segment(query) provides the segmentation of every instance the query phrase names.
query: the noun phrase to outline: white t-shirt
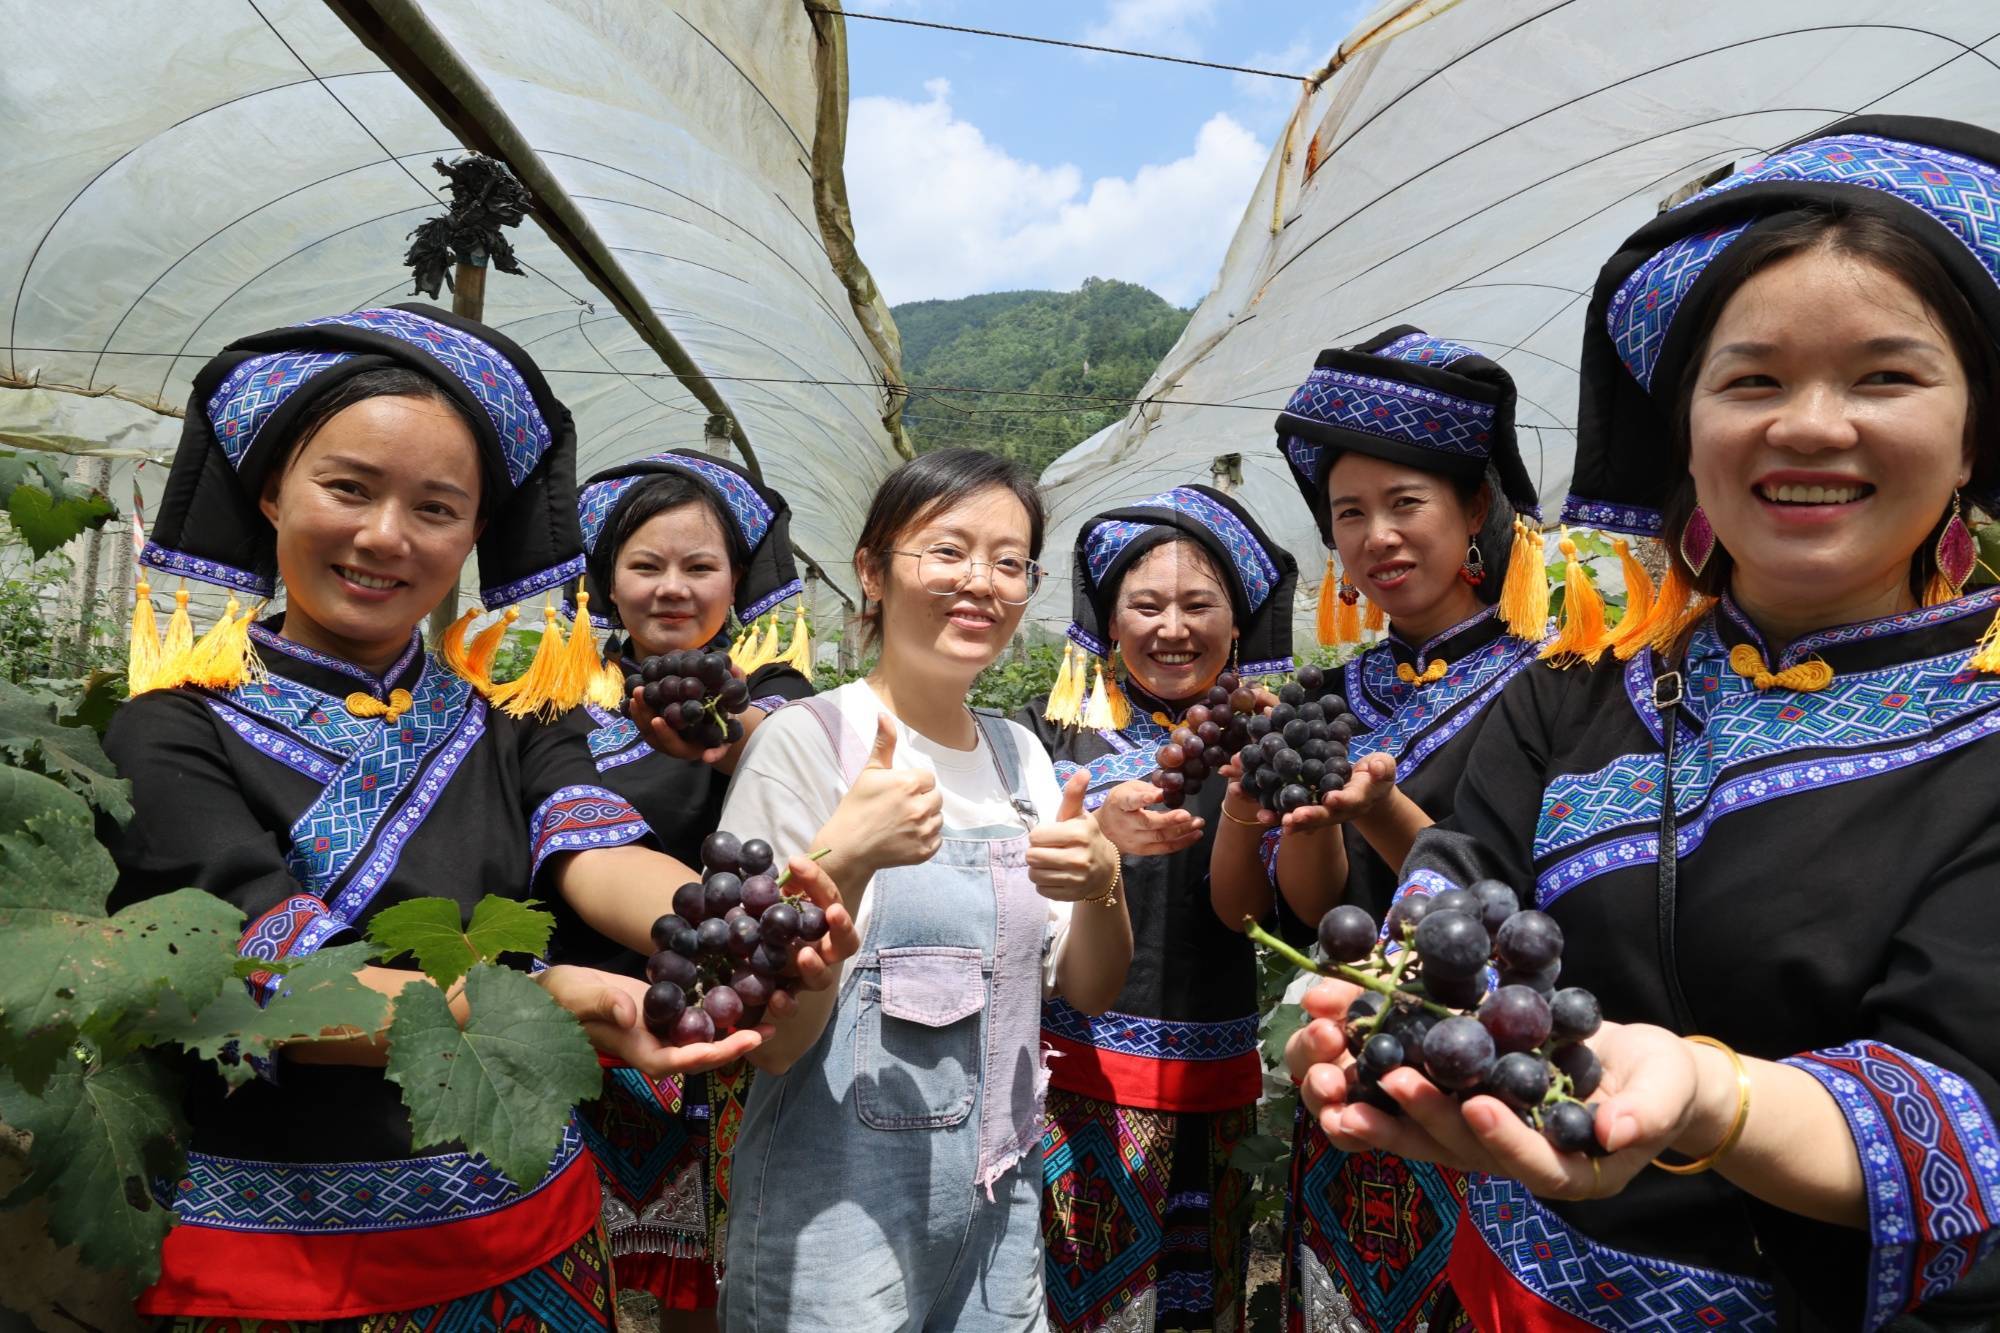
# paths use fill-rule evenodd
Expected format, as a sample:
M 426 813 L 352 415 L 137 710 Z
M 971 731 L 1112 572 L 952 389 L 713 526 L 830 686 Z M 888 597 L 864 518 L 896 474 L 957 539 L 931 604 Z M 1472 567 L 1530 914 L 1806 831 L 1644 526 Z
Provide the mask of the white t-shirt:
M 831 816 L 849 787 L 825 729 L 804 705 L 783 708 L 760 722 L 747 744 L 727 792 L 718 827 L 742 838 L 760 837 L 772 844 L 781 865 L 787 857 L 814 851 L 813 837 Z M 895 767 L 933 772 L 940 792 L 945 831 L 1023 826 L 982 729 L 972 750 L 955 750 L 921 734 L 892 716 L 898 738 L 894 758 Z M 1034 734 L 1013 721 L 1005 722 L 1016 744 L 1027 796 L 1041 824 L 1055 820 L 1062 794 L 1049 757 Z M 855 734 L 872 750 L 883 705 L 865 681 L 855 681 L 819 697 L 834 704 Z M 1055 965 L 1068 932 L 1071 903 L 1046 900 L 1052 941 L 1044 956 L 1044 989 L 1052 989 Z M 875 898 L 872 879 L 862 899 L 856 928 L 864 932 Z

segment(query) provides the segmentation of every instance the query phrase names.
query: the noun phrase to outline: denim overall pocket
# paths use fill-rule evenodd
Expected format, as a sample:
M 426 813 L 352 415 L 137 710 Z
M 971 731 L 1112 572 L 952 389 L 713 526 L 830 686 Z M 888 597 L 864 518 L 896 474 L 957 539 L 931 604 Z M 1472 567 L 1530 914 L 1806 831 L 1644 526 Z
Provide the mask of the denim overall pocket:
M 941 1128 L 964 1122 L 974 1106 L 981 1062 L 982 1022 L 987 990 L 982 951 L 977 948 L 916 946 L 881 949 L 875 968 L 864 968 L 858 980 L 855 1065 L 856 1106 L 861 1122 L 876 1129 Z

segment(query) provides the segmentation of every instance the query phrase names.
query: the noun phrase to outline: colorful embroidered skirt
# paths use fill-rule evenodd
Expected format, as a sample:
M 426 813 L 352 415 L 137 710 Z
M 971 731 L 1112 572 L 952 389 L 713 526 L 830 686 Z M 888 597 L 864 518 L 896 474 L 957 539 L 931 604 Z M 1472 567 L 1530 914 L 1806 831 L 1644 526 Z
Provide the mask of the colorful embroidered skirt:
M 170 1317 L 156 1324 L 161 1333 L 470 1333 L 504 1329 L 509 1333 L 595 1333 L 616 1328 L 616 1294 L 609 1251 L 602 1229 L 597 1229 L 536 1269 L 488 1290 L 429 1307 L 336 1320 L 305 1322 L 227 1317 Z
M 607 1066 L 604 1071 L 604 1094 L 579 1108 L 579 1124 L 603 1185 L 603 1219 L 621 1288 L 650 1292 L 666 1309 L 712 1308 L 717 1297 L 708 1265 L 708 1109 L 699 1078 L 654 1080 L 627 1066 Z
M 1241 1326 L 1247 1222 L 1243 1176 L 1227 1164 L 1238 1142 L 1253 1128 L 1253 1106 L 1211 1113 L 1175 1113 L 1121 1107 L 1057 1088 L 1049 1092 L 1043 1141 L 1045 1276 L 1051 1327 L 1061 1333 L 1091 1330 L 1236 1330 Z
M 1285 1234 L 1286 1333 L 1348 1333 L 1355 1321 L 1372 1333 L 1442 1333 L 1468 1326 L 1446 1281 L 1446 1268 L 1466 1186 L 1462 1174 L 1378 1152 L 1349 1154 L 1333 1148 L 1318 1127 L 1301 1115 L 1295 1126 Z

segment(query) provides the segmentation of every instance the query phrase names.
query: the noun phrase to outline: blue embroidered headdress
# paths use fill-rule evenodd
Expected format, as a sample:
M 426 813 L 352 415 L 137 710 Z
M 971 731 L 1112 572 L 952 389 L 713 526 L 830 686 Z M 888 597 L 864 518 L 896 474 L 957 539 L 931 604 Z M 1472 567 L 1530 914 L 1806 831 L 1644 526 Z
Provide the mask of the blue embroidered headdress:
M 1143 555 L 1164 541 L 1192 539 L 1207 552 L 1224 578 L 1238 635 L 1239 671 L 1246 676 L 1286 673 L 1292 671 L 1292 609 L 1298 568 L 1291 554 L 1273 541 L 1235 499 L 1207 486 L 1184 485 L 1136 503 L 1095 514 L 1079 527 L 1073 557 L 1073 620 L 1067 636 L 1085 654 L 1081 663 L 1066 652 L 1063 675 L 1051 697 L 1050 720 L 1099 726 L 1124 726 L 1124 719 L 1084 707 L 1090 657 L 1109 658 L 1113 645 L 1108 634 L 1122 578 Z M 1103 689 L 1111 713 L 1124 712 L 1114 673 Z
M 296 425 L 314 400 L 356 373 L 393 366 L 416 370 L 465 406 L 480 446 L 485 484 L 499 491 L 478 546 L 483 602 L 490 608 L 518 602 L 577 578 L 584 568 L 574 500 L 574 428 L 568 411 L 552 392 L 532 360 L 517 345 L 484 325 L 420 303 L 329 316 L 236 340 L 198 373 L 159 513 L 139 562 L 149 567 L 267 599 L 277 588 L 275 533 L 256 505 L 271 464 L 286 454 Z
M 1673 460 L 1672 432 L 1676 398 L 1717 294 L 1734 288 L 1737 243 L 1758 232 L 1828 213 L 1875 212 L 1926 245 L 1950 273 L 1988 330 L 2000 335 L 2000 134 L 1960 123 L 1929 118 L 1881 116 L 1849 119 L 1814 137 L 1783 147 L 1659 216 L 1634 233 L 1602 269 L 1585 323 L 1574 478 L 1563 517 L 1620 532 L 1665 537 L 1661 508 L 1681 478 Z M 2000 496 L 1992 460 L 1980 460 L 1969 492 L 1991 511 Z
M 804 590 L 796 570 L 789 533 L 790 511 L 783 495 L 758 483 L 742 466 L 691 450 L 669 450 L 595 474 L 580 493 L 579 512 L 595 618 L 601 626 L 614 627 L 619 624 L 610 592 L 618 552 L 600 539 L 617 530 L 621 511 L 645 493 L 649 482 L 676 475 L 691 479 L 711 495 L 728 519 L 725 528 L 733 567 L 739 575 L 733 607 L 738 621 L 747 626 Z M 790 655 L 805 660 L 801 670 L 810 670 L 809 640 L 804 638 L 802 603 Z M 739 661 L 749 667 L 750 645 L 739 643 Z
M 1327 644 L 1359 639 L 1358 592 L 1337 578 L 1326 481 L 1336 459 L 1351 451 L 1453 479 L 1489 482 L 1488 517 L 1476 543 L 1498 568 L 1474 588 L 1489 603 L 1499 600 L 1515 546 L 1539 548 L 1539 537 L 1520 542 L 1515 512 L 1538 518 L 1538 495 L 1521 459 L 1515 431 L 1516 390 L 1507 370 L 1473 348 L 1404 324 L 1383 331 L 1355 347 L 1327 349 L 1276 420 L 1279 448 L 1317 524 L 1329 557 L 1320 592 L 1319 637 Z M 1541 612 L 1528 608 L 1515 632 L 1540 638 Z M 1380 628 L 1377 609 L 1371 605 L 1369 627 Z

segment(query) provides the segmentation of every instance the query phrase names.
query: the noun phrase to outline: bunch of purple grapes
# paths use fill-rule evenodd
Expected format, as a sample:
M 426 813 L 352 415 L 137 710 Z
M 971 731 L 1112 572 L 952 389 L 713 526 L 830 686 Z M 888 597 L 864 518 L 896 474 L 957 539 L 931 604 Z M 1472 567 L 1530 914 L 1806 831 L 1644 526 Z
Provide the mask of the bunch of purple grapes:
M 774 994 L 797 986 L 796 949 L 824 937 L 828 926 L 823 909 L 806 899 L 783 894 L 790 870 L 773 875 L 774 851 L 764 839 L 739 840 L 735 835 L 717 830 L 702 845 L 704 880 L 681 885 L 673 897 L 674 912 L 660 917 L 650 929 L 656 951 L 645 967 L 650 986 L 643 1002 L 644 1021 L 655 1036 L 672 1045 L 711 1041 L 760 1022 Z
M 1162 790 L 1162 804 L 1177 809 L 1187 798 L 1198 793 L 1205 778 L 1222 767 L 1234 750 L 1246 744 L 1251 733 L 1247 727 L 1257 714 L 1258 702 L 1255 692 L 1243 684 L 1234 672 L 1224 671 L 1202 701 L 1190 707 L 1155 754 L 1157 767 L 1146 780 Z
M 705 748 L 737 741 L 745 734 L 742 722 L 732 714 L 742 713 L 750 701 L 747 682 L 733 674 L 727 653 L 681 650 L 645 659 L 626 680 L 628 699 L 632 689 L 640 690 L 648 707 L 688 740 Z
M 1237 751 L 1242 788 L 1265 808 L 1281 815 L 1320 801 L 1345 785 L 1352 771 L 1347 747 L 1359 725 L 1343 697 L 1329 689 L 1324 671 L 1308 664 L 1278 690 L 1279 702 L 1267 712 L 1247 721 L 1247 740 Z
M 1601 1081 L 1602 1067 L 1585 1042 L 1603 1021 L 1598 1000 L 1583 988 L 1556 989 L 1564 939 L 1558 923 L 1537 909 L 1522 909 L 1516 891 L 1500 881 L 1487 880 L 1436 894 L 1407 894 L 1390 909 L 1385 932 L 1360 906 L 1340 905 L 1321 918 L 1318 944 L 1332 968 L 1314 968 L 1368 986 L 1352 1003 L 1343 1020 L 1354 1063 L 1349 1070 L 1349 1099 L 1396 1114 L 1400 1106 L 1380 1085 L 1380 1078 L 1398 1067 L 1411 1067 L 1462 1100 L 1477 1095 L 1496 1096 L 1563 1151 L 1600 1153 L 1590 1109 L 1583 1104 Z

